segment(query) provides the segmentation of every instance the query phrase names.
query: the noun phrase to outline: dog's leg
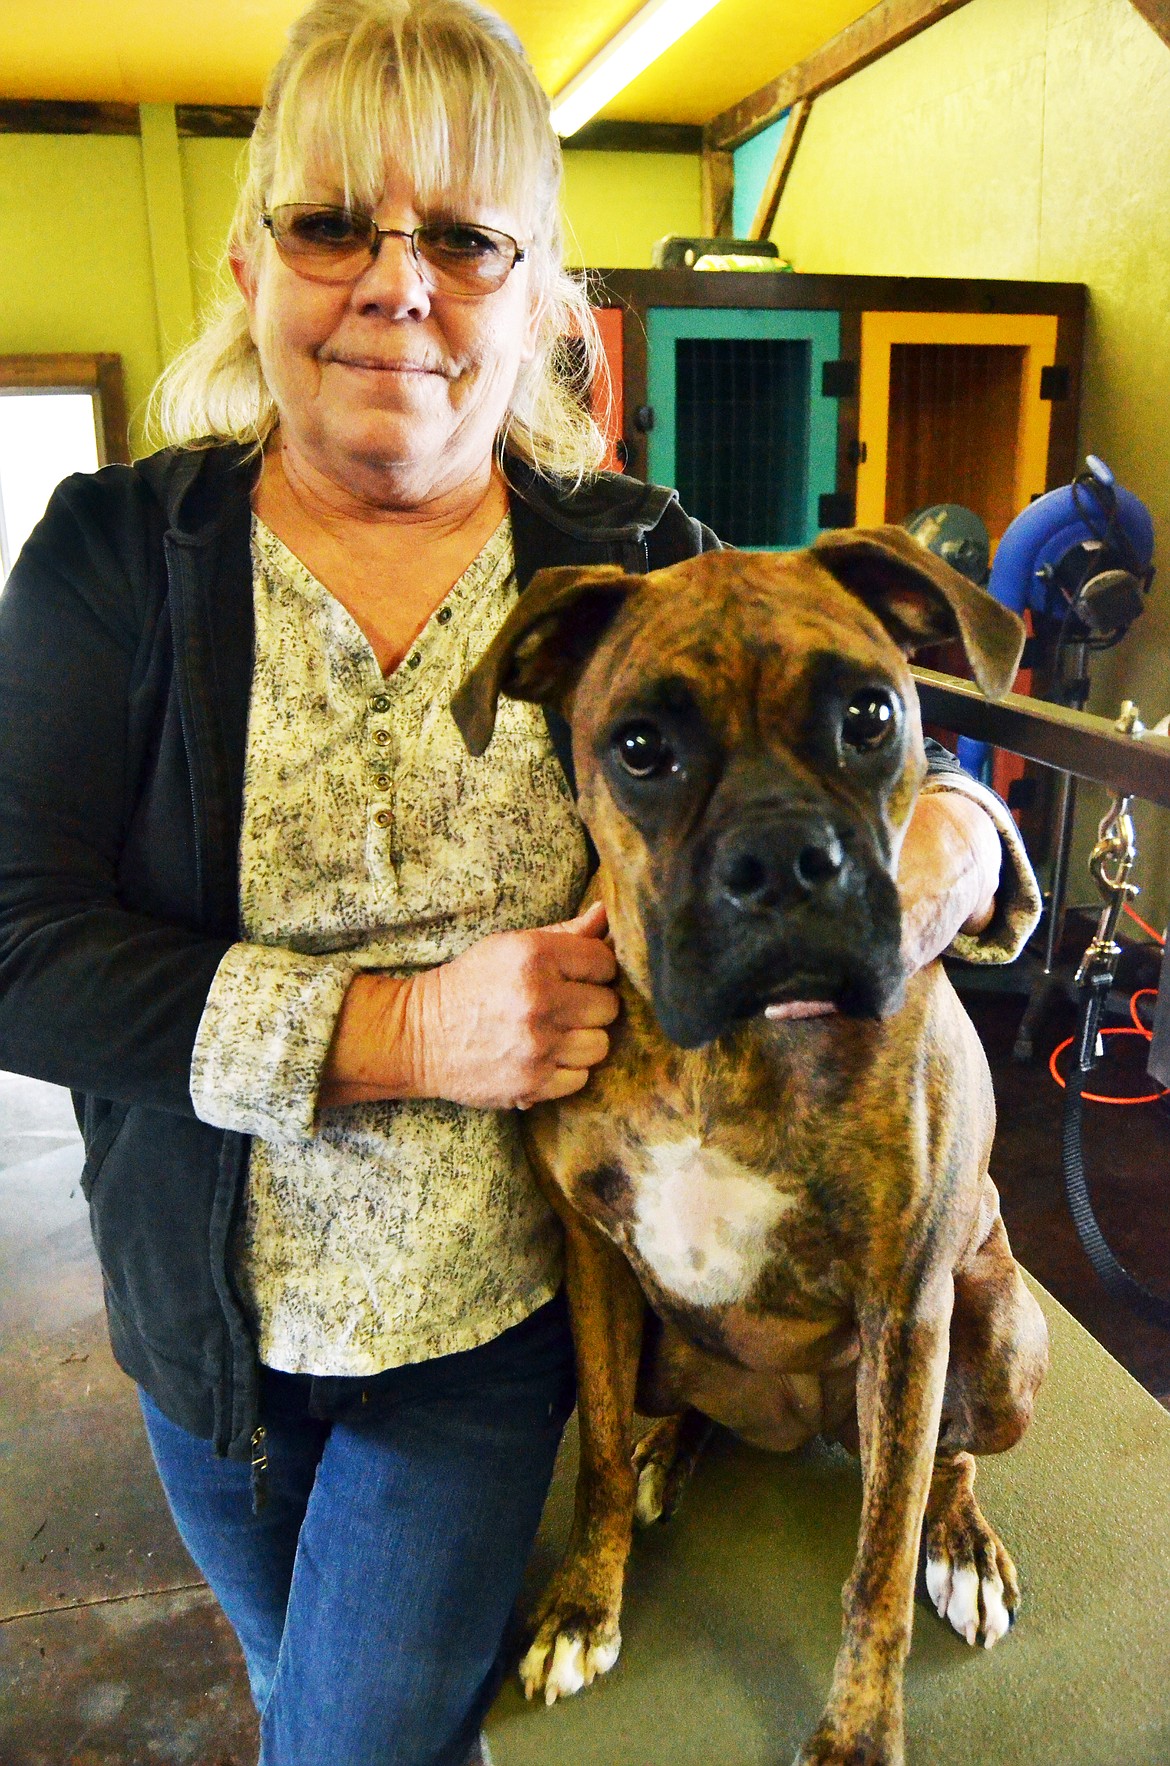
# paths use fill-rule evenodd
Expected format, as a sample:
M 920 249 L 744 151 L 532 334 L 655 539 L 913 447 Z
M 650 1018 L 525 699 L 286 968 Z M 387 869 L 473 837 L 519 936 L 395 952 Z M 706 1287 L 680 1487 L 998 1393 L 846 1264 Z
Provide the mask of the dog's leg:
M 1002 1452 L 1016 1443 L 1030 1421 L 1036 1391 L 1047 1369 L 1047 1329 L 1042 1312 L 1026 1286 L 1010 1251 L 993 1184 L 985 1179 L 985 1202 L 992 1223 L 978 1249 L 956 1271 L 950 1354 L 937 1457 L 926 1517 L 927 1587 L 936 1608 L 969 1643 L 991 1647 L 1013 1624 L 1018 1601 L 1018 1577 L 1010 1556 L 980 1510 L 974 1495 L 975 1453 Z
M 952 1288 L 949 1274 L 929 1276 L 915 1293 L 874 1295 L 860 1310 L 861 1357 L 858 1372 L 858 1401 L 864 1489 L 860 1537 L 854 1566 L 843 1593 L 844 1629 L 828 1703 L 819 1727 L 797 1756 L 798 1766 L 901 1766 L 904 1761 L 902 1671 L 910 1641 L 917 1549 L 928 1494 L 946 1373 Z
M 611 1244 L 572 1217 L 566 1218 L 566 1276 L 577 1359 L 580 1459 L 573 1526 L 566 1555 L 532 1615 L 533 1641 L 519 1668 L 527 1698 L 543 1690 L 546 1702 L 577 1691 L 614 1665 L 621 1646 L 619 1623 L 625 1570 L 630 1548 L 637 1481 L 632 1461 L 632 1429 L 644 1301 L 627 1261 Z
M 671 1519 L 714 1425 L 709 1418 L 692 1406 L 683 1411 L 657 1420 L 635 1447 L 633 1461 L 638 1479 L 635 1519 L 640 1527 Z

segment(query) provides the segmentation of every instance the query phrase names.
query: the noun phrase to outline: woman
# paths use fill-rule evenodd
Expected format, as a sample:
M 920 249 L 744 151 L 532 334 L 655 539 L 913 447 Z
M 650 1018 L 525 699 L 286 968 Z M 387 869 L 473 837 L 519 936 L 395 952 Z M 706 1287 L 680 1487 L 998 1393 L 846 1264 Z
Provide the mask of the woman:
M 556 1228 L 526 1169 L 512 1108 L 577 1090 L 604 1055 L 616 1006 L 602 910 L 572 917 L 587 874 L 586 848 L 567 784 L 564 726 L 511 702 L 482 761 L 467 756 L 446 711 L 452 693 L 539 565 L 610 560 L 654 568 L 717 543 L 666 492 L 595 474 L 602 439 L 564 380 L 556 340 L 575 327 L 595 361 L 595 337 L 581 294 L 559 265 L 559 156 L 544 97 L 508 28 L 464 0 L 321 0 L 294 26 L 258 123 L 229 248 L 238 296 L 164 378 L 158 409 L 170 447 L 145 462 L 66 482 L 21 558 L 1 604 L 0 1063 L 82 1093 L 88 1191 L 116 1356 L 140 1388 L 149 1440 L 180 1531 L 239 1635 L 260 1714 L 264 1766 L 457 1766 L 480 1757 L 479 1730 L 573 1389 Z M 1000 841 L 974 787 L 942 790 L 924 796 L 902 865 L 911 963 L 991 919 Z

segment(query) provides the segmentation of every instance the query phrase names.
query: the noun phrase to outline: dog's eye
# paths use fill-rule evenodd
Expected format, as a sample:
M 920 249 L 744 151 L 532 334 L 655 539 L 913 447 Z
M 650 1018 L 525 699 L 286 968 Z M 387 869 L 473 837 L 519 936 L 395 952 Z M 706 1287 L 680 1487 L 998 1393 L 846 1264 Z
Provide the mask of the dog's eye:
M 879 747 L 893 732 L 897 726 L 897 705 L 892 693 L 880 688 L 866 688 L 855 695 L 846 709 L 841 731 L 841 739 L 844 745 L 859 752 L 869 752 Z
M 678 768 L 672 751 L 658 730 L 651 723 L 639 722 L 630 725 L 619 731 L 614 739 L 613 746 L 618 762 L 627 773 L 638 779 L 648 779 Z

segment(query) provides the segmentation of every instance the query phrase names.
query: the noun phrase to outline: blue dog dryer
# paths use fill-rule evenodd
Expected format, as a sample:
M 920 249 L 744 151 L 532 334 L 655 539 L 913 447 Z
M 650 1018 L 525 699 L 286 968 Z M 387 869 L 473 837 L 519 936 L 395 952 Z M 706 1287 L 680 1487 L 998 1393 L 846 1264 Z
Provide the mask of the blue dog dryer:
M 1047 699 L 1082 710 L 1089 694 L 1088 658 L 1091 651 L 1106 649 L 1120 641 L 1143 609 L 1153 578 L 1154 530 L 1149 512 L 1138 498 L 1117 485 L 1109 467 L 1091 455 L 1072 484 L 1039 497 L 1011 523 L 999 545 L 987 584 L 990 593 L 1015 612 L 1032 615 L 1033 635 L 1024 654 L 1037 653 Z M 1017 1061 L 1031 1060 L 1035 1036 L 1049 999 L 1065 988 L 1058 962 L 1076 792 L 1074 776 L 1061 773 L 1049 850 L 1051 859 L 1042 972 L 1032 988 L 1013 1051 Z M 976 778 L 990 780 L 991 747 L 961 736 L 956 747 L 961 765 Z M 940 505 L 919 536 L 927 547 L 944 555 L 940 539 L 948 525 Z M 966 573 L 977 580 L 972 552 Z M 952 526 L 960 512 L 945 508 Z
M 1051 642 L 1058 676 L 1065 648 L 1074 647 L 1078 661 L 1076 675 L 1057 696 L 1065 703 L 1083 707 L 1089 689 L 1083 666 L 1087 651 L 1109 648 L 1121 639 L 1141 612 L 1153 577 L 1154 530 L 1149 511 L 1138 498 L 1118 485 L 1106 463 L 1091 455 L 1073 483 L 1039 497 L 1011 523 L 998 547 L 988 582 L 989 591 L 1003 604 L 1021 615 L 1030 610 L 1037 633 Z M 983 778 L 989 766 L 989 745 L 960 737 L 957 756 L 966 771 Z

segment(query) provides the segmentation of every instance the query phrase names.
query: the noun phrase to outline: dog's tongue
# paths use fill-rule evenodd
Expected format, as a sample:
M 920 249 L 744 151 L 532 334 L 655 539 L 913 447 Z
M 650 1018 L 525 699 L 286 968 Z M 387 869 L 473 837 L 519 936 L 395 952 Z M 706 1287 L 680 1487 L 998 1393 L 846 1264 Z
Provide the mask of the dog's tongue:
M 788 1021 L 813 1018 L 835 1013 L 838 1008 L 830 1001 L 802 1000 L 793 1000 L 766 1006 L 764 1014 L 767 1019 L 775 1021 Z

